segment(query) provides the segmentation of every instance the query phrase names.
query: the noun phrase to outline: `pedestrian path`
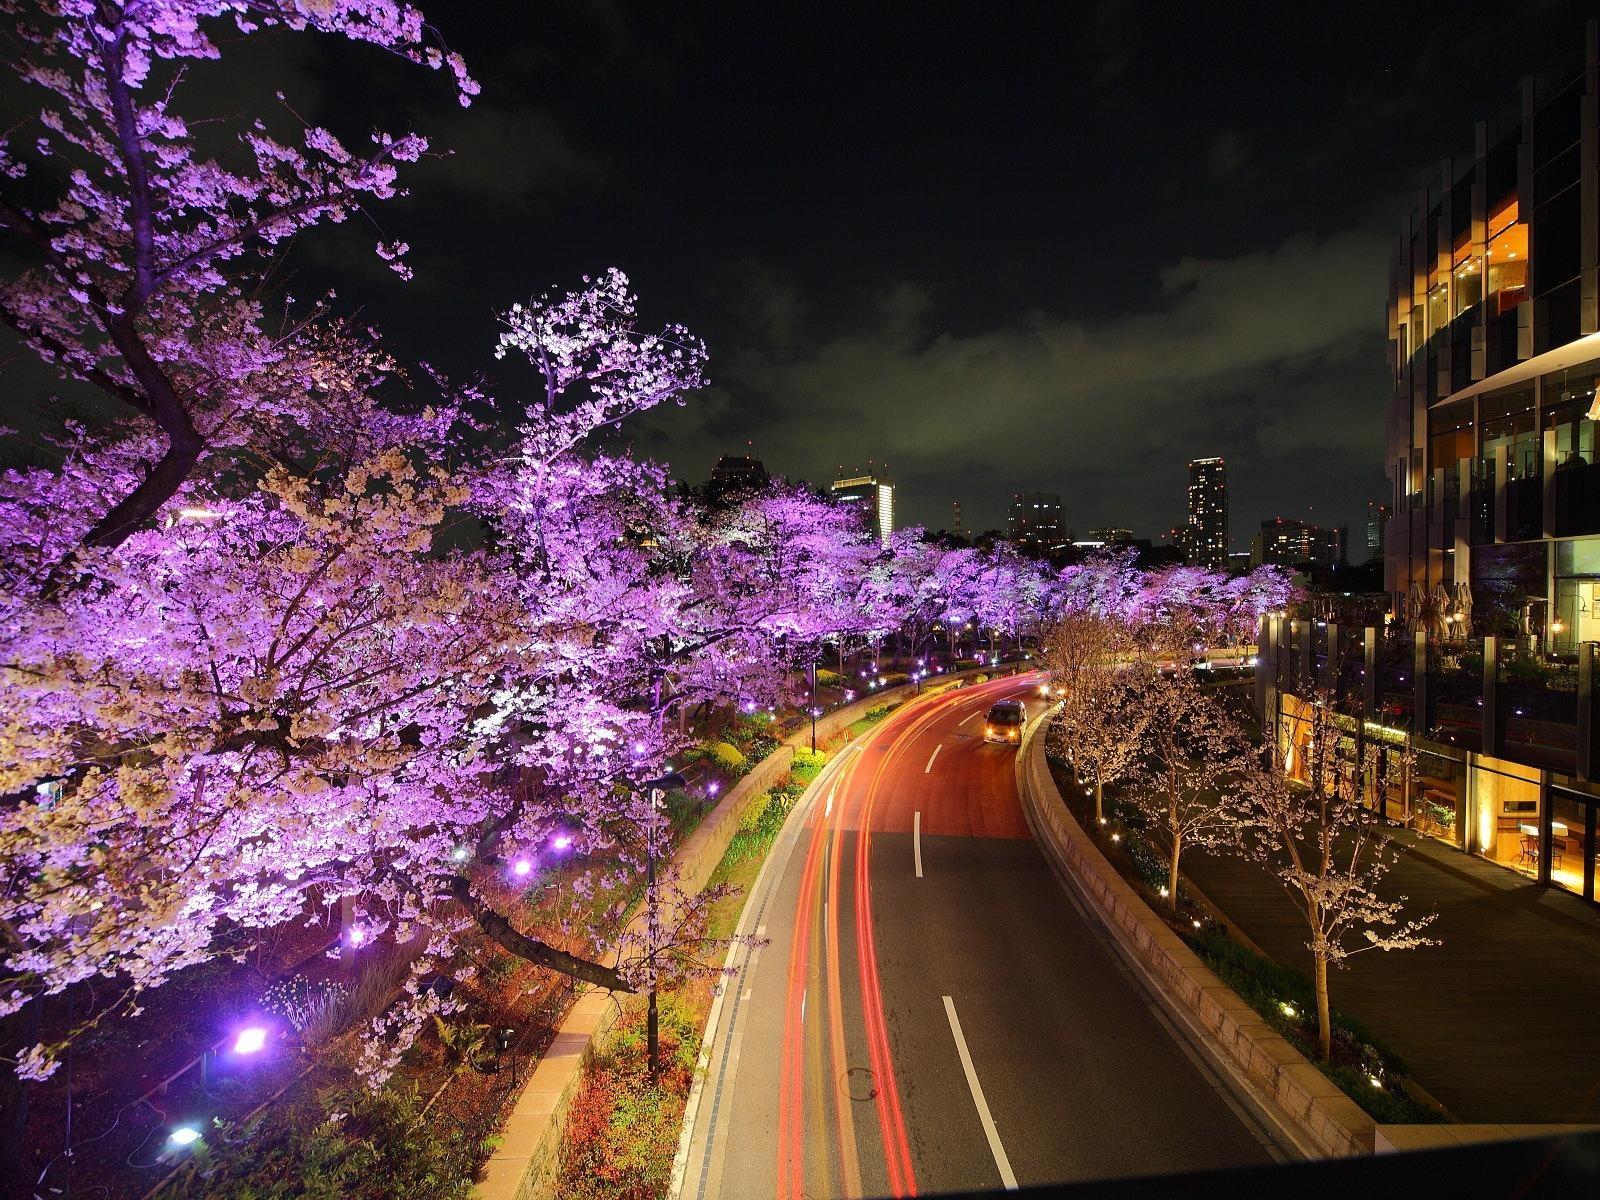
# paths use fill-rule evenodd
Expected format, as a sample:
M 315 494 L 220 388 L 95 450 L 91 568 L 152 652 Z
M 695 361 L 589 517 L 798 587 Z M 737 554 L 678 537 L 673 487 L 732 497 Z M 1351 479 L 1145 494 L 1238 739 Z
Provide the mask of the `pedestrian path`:
M 1415 1080 L 1463 1122 L 1600 1122 L 1600 911 L 1575 897 L 1407 831 L 1396 831 L 1408 849 L 1381 888 L 1386 895 L 1406 894 L 1415 912 L 1437 911 L 1438 917 L 1428 932 L 1444 944 L 1400 952 L 1364 950 L 1331 975 L 1332 1004 L 1367 1025 L 1407 1063 Z M 1279 961 L 1311 972 L 1305 930 L 1277 878 L 1253 863 L 1186 853 L 1184 874 L 1262 950 Z

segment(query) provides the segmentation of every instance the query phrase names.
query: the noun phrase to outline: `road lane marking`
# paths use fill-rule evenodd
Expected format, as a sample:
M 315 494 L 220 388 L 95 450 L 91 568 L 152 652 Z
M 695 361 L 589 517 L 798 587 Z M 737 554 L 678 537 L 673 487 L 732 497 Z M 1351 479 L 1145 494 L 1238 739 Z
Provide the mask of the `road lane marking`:
M 981 710 L 975 711 L 958 723 L 958 726 L 963 725 L 977 718 L 980 714 Z
M 929 758 L 925 767 L 925 774 L 931 773 L 931 769 L 942 747 L 942 742 L 935 747 Z
M 1008 1190 L 1017 1190 L 1019 1185 L 1011 1167 L 977 1076 L 973 1062 L 951 996 L 943 996 L 943 1001 L 963 1068 L 978 1114 L 1004 1186 Z
M 921 815 L 919 810 L 914 813 L 914 852 L 915 874 L 917 878 L 923 878 L 923 871 L 920 838 Z

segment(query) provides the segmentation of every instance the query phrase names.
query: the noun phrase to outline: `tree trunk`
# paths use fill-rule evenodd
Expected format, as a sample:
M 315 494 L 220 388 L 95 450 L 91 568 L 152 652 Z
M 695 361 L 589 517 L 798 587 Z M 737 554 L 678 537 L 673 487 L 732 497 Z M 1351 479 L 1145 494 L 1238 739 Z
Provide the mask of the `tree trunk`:
M 1172 839 L 1172 847 L 1170 857 L 1168 894 L 1167 900 L 1170 909 L 1176 913 L 1178 905 L 1179 877 L 1179 867 L 1181 848 L 1181 840 L 1175 834 Z
M 1331 1055 L 1331 1027 L 1328 985 L 1328 965 L 1326 953 L 1314 952 L 1314 979 L 1318 1026 L 1319 1050 L 1322 1061 L 1329 1062 Z
M 1103 825 L 1105 820 L 1104 814 L 1103 791 L 1103 783 L 1097 774 L 1095 781 L 1094 794 L 1095 814 L 1097 825 Z

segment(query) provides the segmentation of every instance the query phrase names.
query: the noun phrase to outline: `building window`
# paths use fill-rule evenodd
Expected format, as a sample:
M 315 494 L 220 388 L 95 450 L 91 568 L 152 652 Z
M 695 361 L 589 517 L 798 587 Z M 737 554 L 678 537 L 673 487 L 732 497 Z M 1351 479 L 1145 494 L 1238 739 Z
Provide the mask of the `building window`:
M 1600 362 L 1592 362 L 1544 376 L 1542 416 L 1546 433 L 1552 436 L 1554 457 L 1551 498 L 1555 536 L 1567 536 L 1600 533 L 1600 461 L 1597 457 L 1596 428 L 1600 421 L 1600 405 L 1597 401 L 1597 388 L 1600 384 Z
M 1482 261 L 1470 240 L 1470 234 L 1464 234 L 1456 243 L 1453 261 L 1454 296 L 1453 315 L 1459 315 L 1480 302 L 1483 295 Z
M 1493 312 L 1498 315 L 1510 310 L 1527 297 L 1528 265 L 1528 225 L 1519 220 L 1518 199 L 1513 195 L 1506 200 L 1491 214 L 1488 224 L 1487 253 L 1487 295 L 1494 305 Z

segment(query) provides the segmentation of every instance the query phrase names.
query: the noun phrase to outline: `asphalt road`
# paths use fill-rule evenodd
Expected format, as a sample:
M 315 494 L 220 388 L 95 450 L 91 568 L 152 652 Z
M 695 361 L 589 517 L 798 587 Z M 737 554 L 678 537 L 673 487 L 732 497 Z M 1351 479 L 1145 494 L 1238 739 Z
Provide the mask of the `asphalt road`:
M 1036 678 L 997 681 L 906 706 L 833 763 L 785 829 L 751 895 L 743 929 L 761 944 L 735 950 L 733 975 L 712 1020 L 716 1032 L 681 1175 L 681 1196 L 695 1200 L 905 1195 L 1165 1173 L 1270 1161 L 1275 1154 L 1265 1133 L 1177 1034 L 1066 890 L 1032 840 L 1015 790 L 1015 749 L 981 741 L 983 714 L 998 697 L 1021 696 L 1037 708 Z

